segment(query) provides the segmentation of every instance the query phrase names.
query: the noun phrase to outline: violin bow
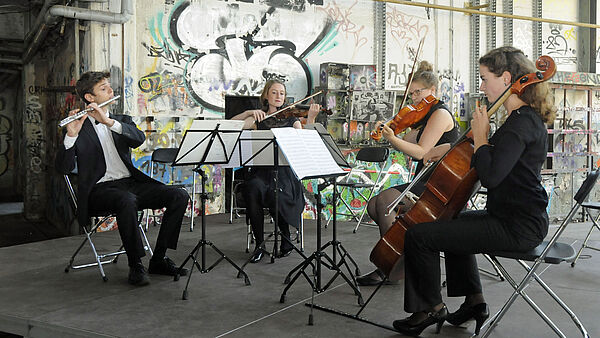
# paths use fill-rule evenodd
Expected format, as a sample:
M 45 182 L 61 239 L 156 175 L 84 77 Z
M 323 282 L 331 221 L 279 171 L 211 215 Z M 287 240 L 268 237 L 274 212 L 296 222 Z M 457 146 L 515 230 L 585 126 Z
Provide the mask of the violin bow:
M 300 103 L 301 102 L 311 98 L 318 95 L 322 93 L 322 90 L 321 90 L 317 92 L 304 98 L 297 101 L 291 104 L 272 113 L 266 116 L 264 120 L 263 118 L 263 121 L 277 114 L 290 109 L 294 107 L 295 105 Z
M 424 36 L 420 41 L 417 50 L 415 54 L 415 58 L 413 62 L 412 69 L 410 74 L 405 88 L 405 92 L 401 103 L 400 108 L 404 107 L 405 104 L 408 96 L 408 89 L 412 82 L 412 80 L 414 76 L 416 64 L 417 64 L 420 52 L 424 43 Z

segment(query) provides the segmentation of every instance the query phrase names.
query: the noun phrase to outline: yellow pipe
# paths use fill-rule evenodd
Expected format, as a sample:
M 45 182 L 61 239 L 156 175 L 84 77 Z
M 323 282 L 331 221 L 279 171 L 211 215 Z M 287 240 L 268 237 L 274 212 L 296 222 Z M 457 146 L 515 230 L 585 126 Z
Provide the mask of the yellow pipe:
M 561 20 L 530 17 L 510 14 L 490 12 L 484 12 L 476 10 L 460 8 L 456 7 L 440 5 L 399 0 L 374 0 L 381 2 L 387 2 L 404 5 L 421 7 L 460 12 L 470 14 L 492 16 L 521 20 L 533 21 L 551 23 L 592 28 L 596 29 L 600 27 L 600 25 L 594 24 L 567 21 Z

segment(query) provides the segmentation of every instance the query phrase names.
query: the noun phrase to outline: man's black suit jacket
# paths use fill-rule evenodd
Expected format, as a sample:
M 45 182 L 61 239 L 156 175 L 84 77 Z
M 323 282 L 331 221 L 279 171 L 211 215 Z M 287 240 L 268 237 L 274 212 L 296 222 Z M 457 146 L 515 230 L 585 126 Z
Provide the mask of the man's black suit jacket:
M 89 211 L 89 204 L 95 201 L 89 201 L 90 193 L 95 184 L 106 174 L 106 164 L 100 141 L 90 119 L 86 119 L 73 147 L 67 150 L 64 146 L 60 146 L 56 158 L 55 164 L 58 171 L 63 174 L 68 174 L 72 172 L 77 164 L 78 182 L 78 206 L 77 215 L 79 224 L 88 224 L 90 219 Z M 110 118 L 120 122 L 122 126 L 122 135 L 111 131 L 116 148 L 120 157 L 134 179 L 141 182 L 154 182 L 158 184 L 163 184 L 154 180 L 133 166 L 131 159 L 131 148 L 138 148 L 145 140 L 145 135 L 133 122 L 130 116 L 124 115 L 110 115 Z

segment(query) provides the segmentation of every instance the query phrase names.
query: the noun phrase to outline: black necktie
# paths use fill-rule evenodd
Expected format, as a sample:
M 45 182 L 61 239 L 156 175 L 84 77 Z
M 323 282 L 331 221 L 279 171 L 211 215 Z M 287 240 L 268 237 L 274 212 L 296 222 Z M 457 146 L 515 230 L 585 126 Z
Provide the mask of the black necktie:
M 95 125 L 98 125 L 100 122 L 96 120 L 94 121 Z

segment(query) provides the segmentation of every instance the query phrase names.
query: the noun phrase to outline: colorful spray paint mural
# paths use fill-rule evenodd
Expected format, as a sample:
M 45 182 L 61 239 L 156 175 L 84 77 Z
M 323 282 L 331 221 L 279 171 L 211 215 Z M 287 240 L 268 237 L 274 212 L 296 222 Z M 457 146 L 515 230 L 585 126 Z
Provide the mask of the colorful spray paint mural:
M 334 1 L 302 0 L 236 1 L 228 2 L 210 0 L 206 1 L 150 1 L 138 7 L 137 32 L 145 32 L 139 38 L 137 53 L 140 57 L 135 67 L 138 78 L 132 77 L 131 58 L 126 56 L 124 96 L 126 109 L 131 110 L 139 127 L 146 132 L 147 140 L 134 154 L 134 164 L 149 175 L 151 154 L 154 149 L 178 146 L 185 131 L 195 117 L 223 118 L 225 95 L 259 95 L 266 81 L 270 79 L 278 79 L 285 82 L 289 99 L 298 99 L 307 95 L 315 85 L 314 80 L 319 63 L 329 58 L 365 63 L 371 59 L 372 47 L 372 25 L 356 23 L 365 21 L 366 5 L 356 1 L 348 1 L 341 5 Z M 224 212 L 224 180 L 222 170 L 217 166 L 207 166 L 209 199 L 207 207 L 208 213 Z M 192 185 L 191 168 L 177 168 L 172 172 L 163 165 L 154 166 L 153 176 L 164 182 L 177 181 Z M 356 55 L 348 58 L 349 49 Z
M 270 79 L 280 79 L 286 83 L 288 95 L 297 98 L 306 96 L 314 86 L 308 59 L 311 54 L 319 50 L 319 45 L 330 43 L 336 32 L 345 31 L 347 39 L 361 39 L 355 51 L 366 44 L 366 38 L 359 32 L 349 35 L 347 26 L 352 24 L 350 12 L 341 10 L 334 2 L 324 7 L 322 1 L 281 1 L 273 0 L 262 2 L 247 1 L 225 3 L 221 1 L 180 1 L 155 13 L 149 13 L 147 21 L 139 20 L 138 29 L 149 33 L 143 40 L 138 55 L 145 55 L 147 60 L 137 71 L 142 75 L 137 82 L 139 93 L 139 114 L 176 113 L 180 115 L 217 114 L 224 109 L 224 94 L 237 95 L 255 95 L 260 93 L 265 82 Z M 328 16 L 330 12 L 346 14 L 335 19 Z
M 344 177 L 344 180 L 348 179 L 353 182 L 373 184 L 377 185 L 375 193 L 386 189 L 393 186 L 403 184 L 409 180 L 411 174 L 406 168 L 411 166 L 407 164 L 408 158 L 403 154 L 393 150 L 383 166 L 384 173 L 376 183 L 378 173 L 381 168 L 377 163 L 361 163 L 353 172 L 352 176 L 349 178 Z M 368 199 L 364 200 L 356 190 L 348 189 L 343 189 L 338 197 L 347 203 L 337 202 L 336 211 L 339 220 L 351 220 L 351 212 L 359 213 L 365 208 L 369 197 L 369 189 L 362 189 L 358 190 Z M 306 203 L 304 218 L 315 218 L 316 212 L 316 195 L 317 180 L 303 181 L 305 189 Z M 332 218 L 333 208 L 332 204 L 333 190 L 331 185 L 321 192 L 322 203 L 324 203 L 323 216 L 327 219 Z M 359 149 L 350 149 L 343 152 L 348 163 L 356 163 L 356 155 Z M 367 220 L 368 216 L 364 218 Z

